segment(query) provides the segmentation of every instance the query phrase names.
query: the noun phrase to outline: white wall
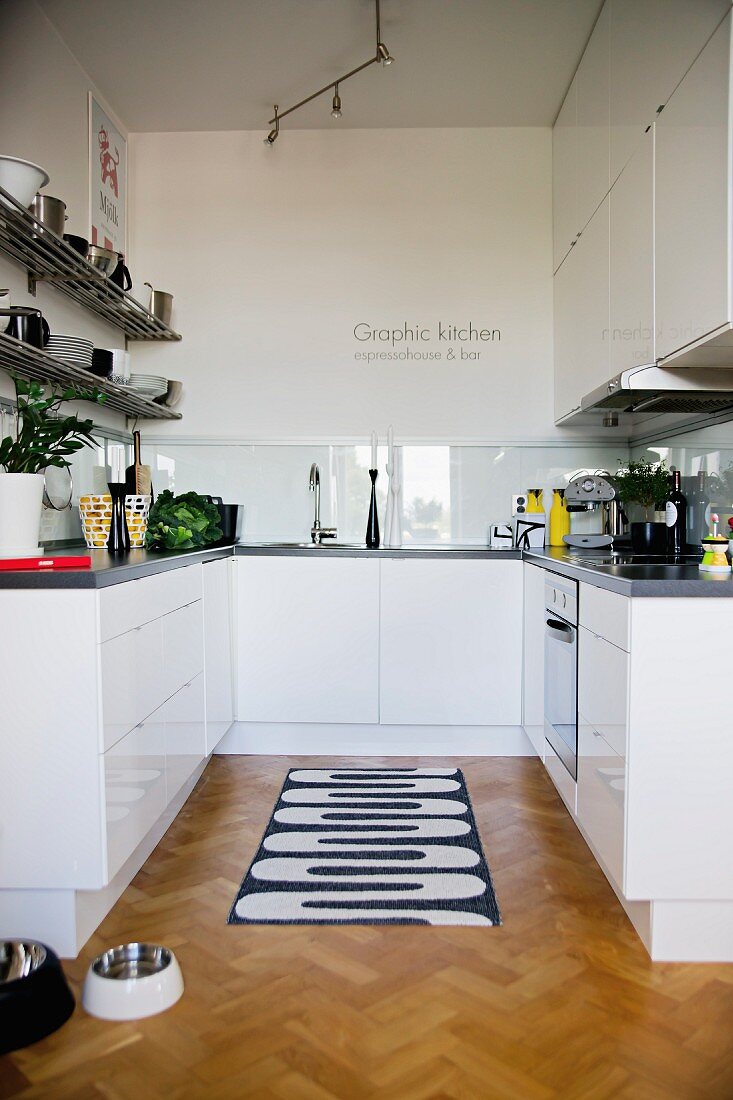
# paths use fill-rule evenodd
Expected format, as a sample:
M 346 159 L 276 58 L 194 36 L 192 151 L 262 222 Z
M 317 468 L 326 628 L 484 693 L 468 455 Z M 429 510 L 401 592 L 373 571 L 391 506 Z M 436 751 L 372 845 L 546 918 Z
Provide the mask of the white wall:
M 0 7 L 0 152 L 27 159 L 44 166 L 51 178 L 45 192 L 67 202 L 68 232 L 89 236 L 88 92 L 93 90 L 101 103 L 105 102 L 34 0 L 2 0 Z M 48 286 L 40 285 L 35 299 L 28 294 L 25 270 L 0 255 L 0 287 L 10 287 L 12 305 L 32 305 L 42 310 L 53 332 L 83 336 L 103 347 L 124 347 L 124 335 Z M 124 428 L 123 416 L 84 403 L 78 407 L 85 416 L 93 415 L 96 422 Z M 10 396 L 15 392 L 7 376 L 0 371 L 0 396 Z
M 135 346 L 133 368 L 183 379 L 186 389 L 183 425 L 154 425 L 153 434 L 256 440 L 290 439 L 355 440 L 392 422 L 401 440 L 499 441 L 556 438 L 552 415 L 551 142 L 549 128 L 287 132 L 286 126 L 273 149 L 263 145 L 263 132 L 132 134 L 130 266 L 175 295 L 174 323 L 185 337 L 179 346 Z M 414 351 L 443 352 L 441 362 L 358 362 L 354 355 L 376 346 L 355 340 L 352 328 L 361 321 L 378 328 L 401 327 L 405 323 L 432 329 L 431 341 L 406 341 Z M 437 341 L 438 322 L 501 331 L 501 339 L 463 345 L 481 353 L 479 361 L 446 361 L 447 349 L 461 344 Z

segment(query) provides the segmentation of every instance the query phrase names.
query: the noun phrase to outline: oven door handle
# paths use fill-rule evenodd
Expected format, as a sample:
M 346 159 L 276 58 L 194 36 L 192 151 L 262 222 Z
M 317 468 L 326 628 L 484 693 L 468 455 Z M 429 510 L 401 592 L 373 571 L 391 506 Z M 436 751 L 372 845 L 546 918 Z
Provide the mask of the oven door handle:
M 546 636 L 557 641 L 569 644 L 573 644 L 575 632 L 573 628 L 558 620 L 554 619 L 546 619 Z

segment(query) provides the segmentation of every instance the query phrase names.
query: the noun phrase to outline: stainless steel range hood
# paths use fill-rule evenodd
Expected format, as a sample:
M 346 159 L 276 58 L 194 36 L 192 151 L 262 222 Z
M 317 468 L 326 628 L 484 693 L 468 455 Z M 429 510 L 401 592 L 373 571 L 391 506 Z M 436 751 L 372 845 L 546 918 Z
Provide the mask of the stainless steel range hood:
M 650 365 L 627 369 L 582 398 L 580 413 L 607 412 L 643 414 L 712 414 L 733 411 L 733 369 L 715 368 L 678 368 Z

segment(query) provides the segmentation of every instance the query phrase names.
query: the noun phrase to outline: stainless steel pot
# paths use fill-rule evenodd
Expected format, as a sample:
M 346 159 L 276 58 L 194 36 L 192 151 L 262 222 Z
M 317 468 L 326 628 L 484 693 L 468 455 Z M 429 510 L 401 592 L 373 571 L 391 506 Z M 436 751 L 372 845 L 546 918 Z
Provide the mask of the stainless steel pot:
M 98 245 L 90 245 L 88 249 L 87 258 L 88 262 L 98 270 L 102 275 L 109 276 L 116 268 L 119 262 L 119 254 L 112 250 L 104 248 Z
M 154 289 L 150 283 L 146 282 L 144 283 L 151 289 L 150 312 L 165 324 L 169 325 L 171 320 L 173 299 L 173 295 L 169 293 Z
M 66 205 L 61 199 L 37 193 L 29 207 L 31 214 L 47 228 L 60 237 L 63 237 L 66 219 Z

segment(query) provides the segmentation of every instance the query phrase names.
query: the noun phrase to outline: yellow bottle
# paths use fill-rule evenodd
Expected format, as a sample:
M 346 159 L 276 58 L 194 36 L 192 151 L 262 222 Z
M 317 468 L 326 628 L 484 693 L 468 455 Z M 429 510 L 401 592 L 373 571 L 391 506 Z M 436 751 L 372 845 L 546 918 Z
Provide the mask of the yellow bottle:
M 553 501 L 549 517 L 549 546 L 564 546 L 563 536 L 570 533 L 570 518 L 564 498 L 564 490 L 556 488 L 553 492 Z
M 543 494 L 541 489 L 529 489 L 527 492 L 527 513 L 539 513 L 544 512 L 543 499 L 542 500 Z

